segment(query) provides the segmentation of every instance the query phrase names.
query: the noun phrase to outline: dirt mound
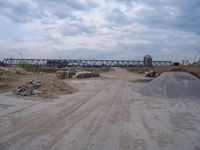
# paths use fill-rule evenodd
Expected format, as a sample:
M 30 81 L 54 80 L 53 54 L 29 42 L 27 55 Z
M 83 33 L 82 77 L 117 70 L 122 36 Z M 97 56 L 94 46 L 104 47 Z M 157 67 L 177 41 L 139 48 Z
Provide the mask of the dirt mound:
M 54 78 L 39 78 L 41 82 L 41 87 L 38 89 L 41 90 L 43 92 L 44 96 L 48 96 L 46 97 L 53 95 L 58 95 L 69 94 L 74 92 L 74 89 L 66 83 L 64 81 Z
M 23 74 L 32 74 L 32 73 L 27 71 L 24 69 L 20 67 L 0 67 L 0 74 L 20 74 L 18 75 Z
M 196 77 L 191 74 L 184 72 L 167 72 L 160 75 L 160 76 L 149 83 L 144 87 L 143 87 L 138 91 L 141 93 L 145 95 L 152 96 L 160 96 L 170 98 L 186 98 L 191 97 L 200 98 L 200 80 Z
M 16 88 L 16 85 L 18 82 L 19 81 L 13 78 L 8 75 L 0 75 L 0 93 L 7 92 Z
M 61 80 L 60 80 L 53 78 L 48 78 L 40 77 L 42 78 L 38 78 L 35 80 L 27 81 L 27 82 L 19 86 L 18 87 L 18 88 L 13 91 L 14 94 L 22 96 L 37 96 L 45 98 L 54 98 L 58 95 L 68 94 L 73 93 L 73 89 L 67 84 Z
M 55 98 L 60 95 L 69 94 L 75 92 L 75 89 L 70 86 L 65 82 L 67 81 L 57 79 L 55 75 L 56 74 L 36 74 L 24 75 L 6 74 L 2 74 L 4 75 L 0 75 L 0 93 L 9 92 L 14 90 L 17 92 L 14 94 L 21 96 L 30 96 L 46 98 Z M 35 83 L 32 83 L 32 81 L 39 81 L 41 82 L 39 87 L 36 89 L 34 89 Z

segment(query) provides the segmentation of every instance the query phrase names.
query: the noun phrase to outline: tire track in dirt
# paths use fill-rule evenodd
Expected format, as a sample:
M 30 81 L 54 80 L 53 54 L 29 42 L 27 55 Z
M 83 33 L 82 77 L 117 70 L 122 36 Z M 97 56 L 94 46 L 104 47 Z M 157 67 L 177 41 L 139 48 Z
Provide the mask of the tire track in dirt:
M 72 118 L 71 114 L 78 110 L 81 106 L 87 103 L 93 97 L 100 91 L 98 90 L 91 92 L 83 98 L 81 98 L 74 104 L 61 110 L 59 113 L 55 114 L 50 114 L 46 116 L 47 113 L 43 114 L 44 111 L 31 114 L 30 116 L 34 116 L 27 120 L 21 122 L 20 120 L 15 120 L 15 127 L 16 128 L 9 132 L 4 133 L 6 137 L 10 134 L 13 134 L 13 131 L 18 131 L 11 138 L 7 140 L 9 142 L 1 143 L 0 142 L 1 148 L 6 148 L 15 143 L 17 143 L 17 140 L 20 139 L 27 137 L 28 134 L 29 136 L 26 142 L 31 140 L 32 139 L 37 135 L 37 136 L 46 134 L 50 134 L 56 138 L 56 134 L 55 136 L 54 133 L 61 135 L 59 131 L 65 123 L 67 121 L 71 122 L 70 123 L 67 128 L 68 130 L 77 122 L 82 118 L 90 113 L 94 108 L 90 110 L 88 110 L 81 114 L 80 115 L 77 119 L 72 119 Z M 76 96 L 75 99 L 73 100 L 76 100 Z M 5 136 L 4 135 L 0 135 L 3 136 Z
M 104 99 L 100 98 L 100 99 L 96 97 L 95 101 L 101 106 L 96 108 L 92 113 L 96 115 L 89 120 L 87 120 L 86 128 L 83 132 L 79 133 L 78 137 L 76 137 L 76 141 L 83 141 L 84 138 L 84 141 L 88 141 L 81 144 L 81 142 L 78 142 L 82 150 L 83 149 L 87 149 L 87 148 L 89 144 L 92 140 L 96 134 L 97 131 L 99 130 L 106 119 L 106 117 L 104 116 L 108 115 L 110 108 L 113 104 L 115 102 L 115 98 L 114 100 L 113 95 L 110 95 L 110 89 L 109 92 L 106 88 L 106 90 L 102 90 L 99 94 L 102 98 L 102 95 L 107 97 L 108 99 Z M 118 88 L 111 92 L 114 94 L 114 95 L 120 91 L 122 89 Z M 59 145 L 54 147 L 57 147 L 52 149 L 60 149 L 58 148 L 60 144 L 56 144 Z M 76 147 L 76 145 L 71 145 L 71 147 Z M 99 109 L 101 112 L 102 113 L 98 113 Z M 103 107 L 103 108 L 101 107 L 102 105 Z M 95 106 L 90 106 L 93 107 Z M 76 148 L 71 148 L 74 149 Z M 116 85 L 118 85 L 117 83 Z M 110 98 L 108 98 L 109 96 Z M 74 143 L 73 141 L 72 143 Z M 68 147 L 70 147 L 69 145 Z
M 125 84 L 121 79 L 119 82 L 119 88 L 116 94 L 114 94 L 111 100 L 114 102 L 112 104 L 109 108 L 108 106 L 108 111 L 105 115 L 104 117 L 104 121 L 102 122 L 100 122 L 100 128 L 99 128 L 95 131 L 96 135 L 99 134 L 101 134 L 101 138 L 100 136 L 99 138 L 94 136 L 90 137 L 91 140 L 90 141 L 85 149 L 94 149 L 94 147 L 99 147 L 98 145 L 102 144 L 101 143 L 101 142 L 105 142 L 109 140 L 110 139 L 112 139 L 108 137 L 111 136 L 113 134 L 112 127 L 113 126 L 115 126 L 117 122 L 117 126 L 119 125 L 118 122 L 119 122 L 121 118 L 120 116 L 123 111 L 123 107 L 122 102 L 123 104 L 123 98 L 122 98 L 125 92 L 124 93 L 125 89 L 126 91 Z M 119 135 L 116 135 L 112 138 L 116 139 L 119 139 Z M 118 147 L 118 143 L 117 146 L 115 147 Z M 99 142 L 99 143 L 97 142 L 98 140 Z M 103 147 L 100 148 L 103 149 Z M 106 146 L 108 145 L 103 145 Z M 121 128 L 123 128 L 122 126 Z
M 110 101 L 110 102 L 106 107 L 105 113 L 102 114 L 99 120 L 99 121 L 96 122 L 96 126 L 94 128 L 92 136 L 89 137 L 88 142 L 85 147 L 84 149 L 86 149 L 86 150 L 90 148 L 88 147 L 91 147 L 92 140 L 94 139 L 95 133 L 99 132 L 104 126 L 106 121 L 110 120 L 108 119 L 111 115 L 112 111 L 112 109 L 114 106 L 115 105 L 118 103 L 118 100 L 116 100 L 121 94 L 123 92 L 121 92 L 123 88 L 121 85 L 122 83 L 122 81 L 118 81 L 121 83 L 119 83 L 119 87 L 117 91 L 114 93 L 113 91 L 112 94 L 113 94 L 110 100 L 109 98 L 108 101 Z

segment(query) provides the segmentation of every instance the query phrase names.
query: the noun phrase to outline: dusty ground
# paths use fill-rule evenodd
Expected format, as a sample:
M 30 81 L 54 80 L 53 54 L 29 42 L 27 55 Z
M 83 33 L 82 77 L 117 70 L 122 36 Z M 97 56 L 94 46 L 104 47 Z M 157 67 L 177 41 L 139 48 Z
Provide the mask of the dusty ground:
M 35 74 L 25 74 L 21 75 L 15 74 L 4 74 L 0 76 L 0 93 L 8 92 L 13 91 L 19 87 L 17 86 L 19 86 L 23 85 L 32 80 L 39 81 L 41 81 L 41 87 L 37 90 L 41 91 L 41 94 L 28 97 L 29 98 L 35 99 L 48 98 L 56 98 L 58 94 L 59 95 L 68 94 L 75 92 L 76 90 L 71 87 L 65 82 L 63 80 L 57 79 L 55 73 L 41 73 L 43 74 L 37 73 L 33 73 Z M 20 98 L 27 99 L 27 95 L 26 97 L 18 96 Z M 13 95 L 14 97 L 14 94 Z
M 143 86 L 147 83 L 136 83 L 131 81 L 142 79 L 146 79 L 141 75 L 128 72 L 124 70 L 118 69 L 116 71 L 102 74 L 103 77 L 96 79 L 73 80 L 67 81 L 73 87 L 80 90 L 75 93 L 61 96 L 60 98 L 49 101 L 32 101 L 19 99 L 10 97 L 8 93 L 0 95 L 0 150 L 6 149 L 27 150 L 100 150 L 164 150 L 200 150 L 200 100 L 178 99 L 164 99 L 153 97 L 146 97 L 136 92 L 138 88 Z

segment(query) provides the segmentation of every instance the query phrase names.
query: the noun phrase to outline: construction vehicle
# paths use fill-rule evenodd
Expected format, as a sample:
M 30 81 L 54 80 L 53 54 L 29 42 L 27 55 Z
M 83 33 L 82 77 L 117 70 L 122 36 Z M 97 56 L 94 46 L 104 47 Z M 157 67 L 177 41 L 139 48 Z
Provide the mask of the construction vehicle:
M 155 78 L 153 77 L 157 77 L 161 74 L 156 74 L 156 72 L 151 70 L 150 70 L 146 72 L 145 73 L 145 77 L 150 77 Z

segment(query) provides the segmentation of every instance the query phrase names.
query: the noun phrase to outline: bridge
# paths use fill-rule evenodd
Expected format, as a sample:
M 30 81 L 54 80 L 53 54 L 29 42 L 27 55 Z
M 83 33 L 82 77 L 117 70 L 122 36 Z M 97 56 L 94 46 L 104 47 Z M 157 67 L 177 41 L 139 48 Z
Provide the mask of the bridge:
M 79 59 L 75 60 L 69 59 L 21 59 L 9 58 L 5 58 L 3 61 L 4 64 L 10 66 L 24 65 L 33 66 L 55 67 L 63 68 L 66 67 L 74 67 L 78 66 L 83 67 L 144 67 L 144 61 L 128 60 L 83 60 Z M 172 66 L 174 62 L 170 61 L 152 61 L 148 63 L 146 63 L 153 67 L 163 67 Z

